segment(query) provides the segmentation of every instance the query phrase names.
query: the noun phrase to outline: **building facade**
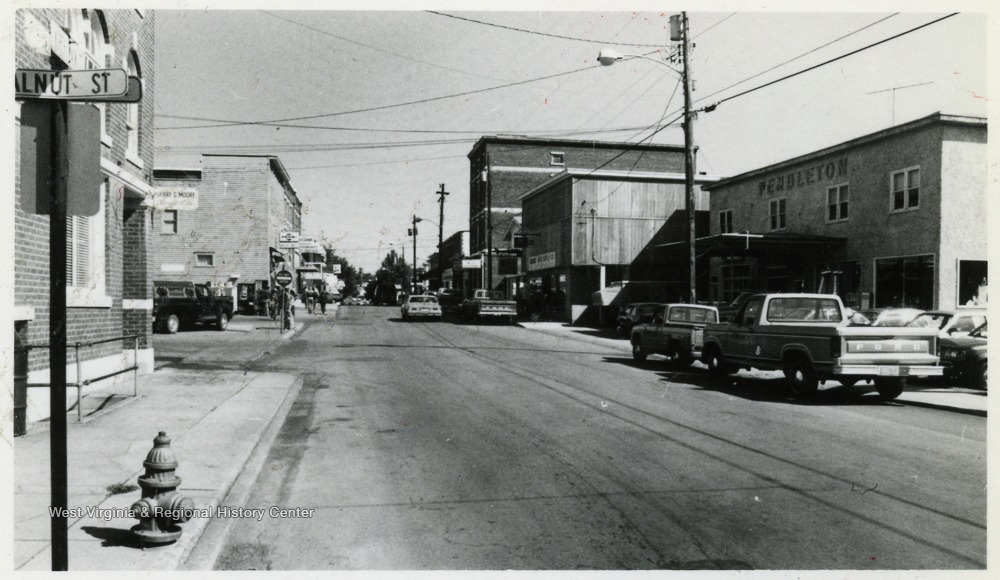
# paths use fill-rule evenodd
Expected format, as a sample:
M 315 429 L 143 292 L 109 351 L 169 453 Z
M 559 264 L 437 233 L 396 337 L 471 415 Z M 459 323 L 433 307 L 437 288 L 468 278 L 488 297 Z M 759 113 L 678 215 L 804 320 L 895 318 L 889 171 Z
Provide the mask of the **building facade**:
M 503 240 L 513 219 L 525 220 L 519 200 L 523 195 L 565 170 L 597 170 L 684 173 L 684 147 L 674 145 L 640 145 L 628 143 L 535 138 L 501 135 L 480 137 L 468 155 L 470 162 L 470 221 L 469 226 L 470 256 L 480 259 L 481 268 L 478 272 L 466 271 L 463 278 L 474 287 L 512 288 L 512 279 L 523 275 L 520 244 L 511 244 L 512 240 Z M 492 265 L 486 261 L 488 248 L 493 248 Z M 489 229 L 492 235 L 487 239 Z
M 711 186 L 711 236 L 699 241 L 699 252 L 711 253 L 711 292 L 714 300 L 729 301 L 742 291 L 779 291 L 836 292 L 849 306 L 865 311 L 901 307 L 951 309 L 985 302 L 987 277 L 987 122 L 982 118 L 949 116 L 938 113 L 799 157 L 719 181 Z
M 155 92 L 154 12 L 147 10 L 18 9 L 15 13 L 15 60 L 17 69 L 51 70 L 120 69 L 141 80 L 143 95 L 139 103 L 100 103 L 73 105 L 94 108 L 99 125 L 68 136 L 72 140 L 89 140 L 100 149 L 99 167 L 90 168 L 101 176 L 96 192 L 69 191 L 69 196 L 97 194 L 99 206 L 96 215 L 67 217 L 67 343 L 109 341 L 80 349 L 83 379 L 100 376 L 131 365 L 135 342 L 110 338 L 138 337 L 138 364 L 143 371 L 153 370 L 151 335 L 152 287 L 150 265 L 147 258 L 151 216 L 142 203 L 150 190 L 154 146 L 153 116 Z M 14 319 L 15 345 L 40 345 L 49 343 L 49 216 L 35 214 L 24 190 L 26 177 L 37 175 L 41 165 L 51 163 L 30 153 L 33 132 L 40 128 L 27 118 L 36 105 L 27 100 L 15 104 L 15 146 L 14 239 Z M 33 348 L 28 358 L 28 384 L 48 383 L 50 353 L 44 348 Z M 49 415 L 47 388 L 29 388 L 27 417 L 30 422 Z M 70 348 L 68 382 L 76 381 L 76 368 Z M 75 389 L 67 394 L 68 404 L 75 404 Z
M 277 270 L 286 269 L 295 274 L 304 263 L 302 255 L 296 249 L 283 249 L 280 237 L 283 232 L 301 232 L 302 205 L 279 158 L 271 155 L 205 155 L 201 159 L 201 167 L 196 169 L 172 168 L 157 168 L 153 174 L 156 186 L 190 188 L 197 190 L 198 206 L 196 210 L 157 210 L 153 212 L 154 230 L 151 257 L 153 271 L 157 280 L 187 281 L 239 287 L 241 294 L 274 288 L 273 276 Z M 314 267 L 303 270 L 319 271 Z
M 684 262 L 672 265 L 663 261 L 658 246 L 686 239 L 687 221 L 685 177 L 683 172 L 661 173 L 601 170 L 566 170 L 524 194 L 521 199 L 523 225 L 521 237 L 526 240 L 520 289 L 526 301 L 540 303 L 553 316 L 579 324 L 600 323 L 601 306 L 612 306 L 613 298 L 606 304 L 595 304 L 592 296 L 614 282 L 640 282 L 662 302 L 686 295 Z M 704 214 L 708 208 L 708 194 L 699 187 L 709 179 L 700 177 L 696 182 L 695 211 Z
M 443 240 L 438 254 L 440 262 L 443 267 L 442 274 L 442 287 L 462 289 L 463 285 L 461 276 L 463 259 L 469 255 L 469 232 L 464 230 L 456 232 Z

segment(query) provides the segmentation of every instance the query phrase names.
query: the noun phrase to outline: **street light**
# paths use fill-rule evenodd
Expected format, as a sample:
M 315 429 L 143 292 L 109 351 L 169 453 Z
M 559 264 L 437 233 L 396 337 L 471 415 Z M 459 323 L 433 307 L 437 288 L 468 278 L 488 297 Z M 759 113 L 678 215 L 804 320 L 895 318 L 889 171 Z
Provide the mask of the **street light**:
M 606 67 L 622 60 L 637 58 L 653 61 L 666 67 L 675 73 L 679 74 L 683 83 L 684 95 L 684 108 L 685 172 L 685 205 L 688 221 L 688 269 L 689 303 L 696 303 L 695 240 L 694 164 L 693 145 L 693 122 L 694 116 L 691 110 L 691 90 L 689 56 L 689 33 L 686 12 L 682 12 L 676 22 L 680 30 L 674 31 L 675 17 L 671 18 L 672 31 L 671 40 L 680 40 L 683 66 L 682 70 L 678 71 L 663 61 L 643 55 L 626 55 L 610 48 L 604 48 L 599 52 L 598 61 Z

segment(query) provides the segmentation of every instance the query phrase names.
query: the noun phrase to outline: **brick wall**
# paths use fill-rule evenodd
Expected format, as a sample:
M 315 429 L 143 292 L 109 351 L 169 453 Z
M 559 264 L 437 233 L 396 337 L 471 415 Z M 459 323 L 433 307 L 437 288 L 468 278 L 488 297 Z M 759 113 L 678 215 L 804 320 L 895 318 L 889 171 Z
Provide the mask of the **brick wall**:
M 104 295 L 110 299 L 82 307 L 70 307 L 67 312 L 67 337 L 70 344 L 110 338 L 138 332 L 148 339 L 148 325 L 140 322 L 143 317 L 149 318 L 148 310 L 123 309 L 123 298 L 148 299 L 152 293 L 140 278 L 125 278 L 125 271 L 139 261 L 146 251 L 143 240 L 137 227 L 130 224 L 135 212 L 126 213 L 126 204 L 137 204 L 148 184 L 153 161 L 153 100 L 155 92 L 154 61 L 154 19 L 152 11 L 122 10 L 89 11 L 88 16 L 100 20 L 105 31 L 111 55 L 100 66 L 123 69 L 128 55 L 135 51 L 144 85 L 143 102 L 140 106 L 139 157 L 130 161 L 126 155 L 128 139 L 125 124 L 128 105 L 120 103 L 106 104 L 106 131 L 111 140 L 103 142 L 101 156 L 127 175 L 127 179 L 116 179 L 105 172 L 104 221 L 105 239 L 94 243 L 104 250 Z M 15 152 L 15 302 L 17 318 L 27 321 L 25 333 L 28 343 L 48 343 L 49 309 L 49 217 L 23 213 L 20 197 L 21 185 L 21 153 Z M 16 11 L 15 60 L 17 68 L 51 69 L 74 68 L 73 63 L 65 63 L 39 43 L 29 43 L 25 34 L 26 26 L 47 31 L 52 22 L 65 29 L 80 18 L 81 10 L 55 9 L 21 9 Z M 81 351 L 85 361 L 123 352 L 121 343 L 113 342 Z M 43 349 L 33 350 L 29 365 L 30 371 L 48 367 L 48 353 Z

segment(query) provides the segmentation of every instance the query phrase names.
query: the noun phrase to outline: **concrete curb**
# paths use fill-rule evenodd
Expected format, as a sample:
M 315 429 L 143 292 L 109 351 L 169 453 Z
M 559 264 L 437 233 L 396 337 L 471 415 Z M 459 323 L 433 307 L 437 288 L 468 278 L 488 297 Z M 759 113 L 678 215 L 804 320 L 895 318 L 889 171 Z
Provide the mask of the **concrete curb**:
M 261 435 L 239 474 L 226 491 L 222 493 L 218 505 L 241 506 L 245 504 L 262 469 L 265 461 L 291 407 L 298 395 L 304 382 L 304 377 L 300 375 L 288 391 L 284 400 Z M 192 548 L 179 558 L 174 570 L 199 571 L 212 570 L 223 549 L 233 523 L 233 518 L 216 518 L 208 522 L 195 542 Z
M 922 401 L 915 401 L 897 398 L 893 402 L 909 406 L 929 408 L 982 417 L 988 417 L 987 410 L 965 408 Z

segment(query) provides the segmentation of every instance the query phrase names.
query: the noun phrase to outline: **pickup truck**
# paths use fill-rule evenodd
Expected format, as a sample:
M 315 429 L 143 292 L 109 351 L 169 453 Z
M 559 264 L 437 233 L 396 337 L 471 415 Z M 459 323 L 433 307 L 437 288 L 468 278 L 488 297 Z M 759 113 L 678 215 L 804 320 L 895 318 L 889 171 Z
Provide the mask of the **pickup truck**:
M 852 326 L 839 296 L 820 294 L 759 294 L 748 299 L 731 321 L 706 325 L 702 358 L 712 374 L 719 376 L 736 373 L 740 368 L 783 371 L 792 395 L 798 398 L 808 398 L 818 390 L 818 383 L 833 379 L 850 388 L 860 381 L 872 380 L 881 399 L 891 400 L 899 396 L 905 388 L 907 376 L 941 376 L 944 368 L 938 365 L 938 336 L 932 328 Z
M 716 307 L 686 304 L 665 304 L 657 306 L 650 321 L 637 324 L 632 328 L 631 339 L 633 358 L 637 361 L 644 361 L 650 353 L 664 355 L 681 364 L 688 365 L 701 357 L 703 345 L 704 328 L 709 323 L 717 323 L 719 319 L 718 311 Z
M 234 312 L 234 299 L 229 293 L 230 289 L 189 282 L 169 281 L 158 281 L 154 283 L 153 326 L 155 330 L 171 334 L 176 333 L 181 326 L 191 326 L 197 323 L 213 324 L 220 331 L 225 331 Z
M 517 301 L 504 299 L 503 292 L 483 289 L 477 289 L 471 298 L 464 300 L 461 307 L 462 312 L 467 319 L 476 322 L 486 319 L 499 319 L 511 323 L 515 322 L 517 315 Z

